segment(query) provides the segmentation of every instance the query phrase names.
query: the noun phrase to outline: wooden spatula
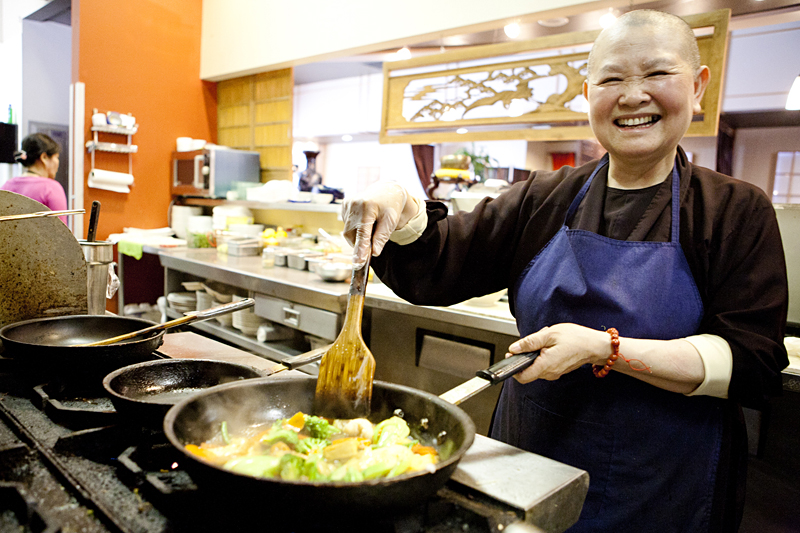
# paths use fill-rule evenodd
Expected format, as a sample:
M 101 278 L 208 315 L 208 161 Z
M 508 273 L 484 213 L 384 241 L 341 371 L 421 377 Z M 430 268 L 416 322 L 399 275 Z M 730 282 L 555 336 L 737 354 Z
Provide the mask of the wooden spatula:
M 333 344 L 321 360 L 315 395 L 314 415 L 330 418 L 349 419 L 369 416 L 370 411 L 373 378 L 375 369 L 375 361 L 363 339 L 361 331 L 363 308 L 369 268 L 369 255 L 363 267 L 353 269 L 345 318 L 342 330 Z

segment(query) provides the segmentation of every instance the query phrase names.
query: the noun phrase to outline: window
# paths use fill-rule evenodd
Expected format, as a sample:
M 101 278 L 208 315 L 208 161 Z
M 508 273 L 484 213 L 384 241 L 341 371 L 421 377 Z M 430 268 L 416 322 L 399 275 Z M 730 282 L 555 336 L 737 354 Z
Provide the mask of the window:
M 773 203 L 783 203 L 800 204 L 800 152 L 777 152 L 777 159 L 774 180 L 772 199 Z

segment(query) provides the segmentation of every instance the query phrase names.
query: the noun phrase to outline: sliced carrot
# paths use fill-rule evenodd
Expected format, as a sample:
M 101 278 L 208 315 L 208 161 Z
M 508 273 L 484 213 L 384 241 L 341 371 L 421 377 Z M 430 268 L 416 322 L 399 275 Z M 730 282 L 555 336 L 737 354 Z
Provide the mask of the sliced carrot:
M 211 455 L 205 450 L 196 445 L 192 444 L 185 445 L 185 450 L 201 458 L 206 459 L 211 459 Z
M 437 451 L 433 447 L 420 445 L 421 444 L 416 444 L 412 446 L 411 451 L 416 454 L 421 455 L 433 455 L 433 456 L 437 455 Z
M 302 412 L 298 412 L 287 420 L 286 424 L 298 429 L 302 429 L 305 424 L 305 416 Z

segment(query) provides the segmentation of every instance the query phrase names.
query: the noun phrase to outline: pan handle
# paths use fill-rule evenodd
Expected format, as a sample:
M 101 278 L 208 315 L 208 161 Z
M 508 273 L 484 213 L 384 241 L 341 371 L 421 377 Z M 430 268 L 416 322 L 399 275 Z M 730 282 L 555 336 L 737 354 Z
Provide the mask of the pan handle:
M 478 371 L 476 375 L 491 382 L 493 386 L 531 366 L 540 353 L 540 350 L 535 351 L 522 353 L 513 355 L 502 360 L 486 369 Z
M 108 339 L 87 344 L 75 345 L 77 347 L 85 347 L 100 346 L 112 344 L 147 334 L 164 330 L 174 327 L 212 318 L 218 316 L 237 311 L 251 307 L 255 304 L 255 300 L 251 298 L 243 298 L 245 299 L 200 311 L 187 312 L 184 316 L 174 320 Z
M 244 299 L 226 304 L 210 308 L 200 311 L 196 311 L 187 313 L 186 316 L 193 317 L 192 322 L 200 320 L 205 320 L 251 307 L 255 304 L 255 300 L 252 298 L 244 298 Z

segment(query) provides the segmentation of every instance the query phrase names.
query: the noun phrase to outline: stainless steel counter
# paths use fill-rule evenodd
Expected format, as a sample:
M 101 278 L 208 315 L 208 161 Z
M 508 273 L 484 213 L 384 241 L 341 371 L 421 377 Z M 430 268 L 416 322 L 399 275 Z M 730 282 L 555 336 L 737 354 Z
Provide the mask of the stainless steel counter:
M 307 271 L 301 271 L 284 267 L 263 268 L 260 256 L 242 257 L 218 255 L 215 249 L 192 249 L 181 248 L 160 251 L 159 255 L 162 266 L 202 278 L 215 280 L 239 288 L 337 313 L 344 313 L 349 286 L 344 283 L 330 283 Z
M 263 268 L 259 257 L 218 256 L 215 249 L 164 249 L 159 252 L 161 264 L 166 268 L 204 278 L 211 279 L 246 290 L 336 313 L 345 314 L 349 283 L 323 281 L 316 274 L 284 267 Z M 518 335 L 515 321 L 508 311 L 508 304 L 502 303 L 489 308 L 477 307 L 466 304 L 444 307 L 415 306 L 397 297 L 385 286 L 379 283 L 368 284 L 365 306 L 371 307 L 487 331 L 514 336 Z M 183 290 L 178 286 L 167 286 L 168 290 Z

